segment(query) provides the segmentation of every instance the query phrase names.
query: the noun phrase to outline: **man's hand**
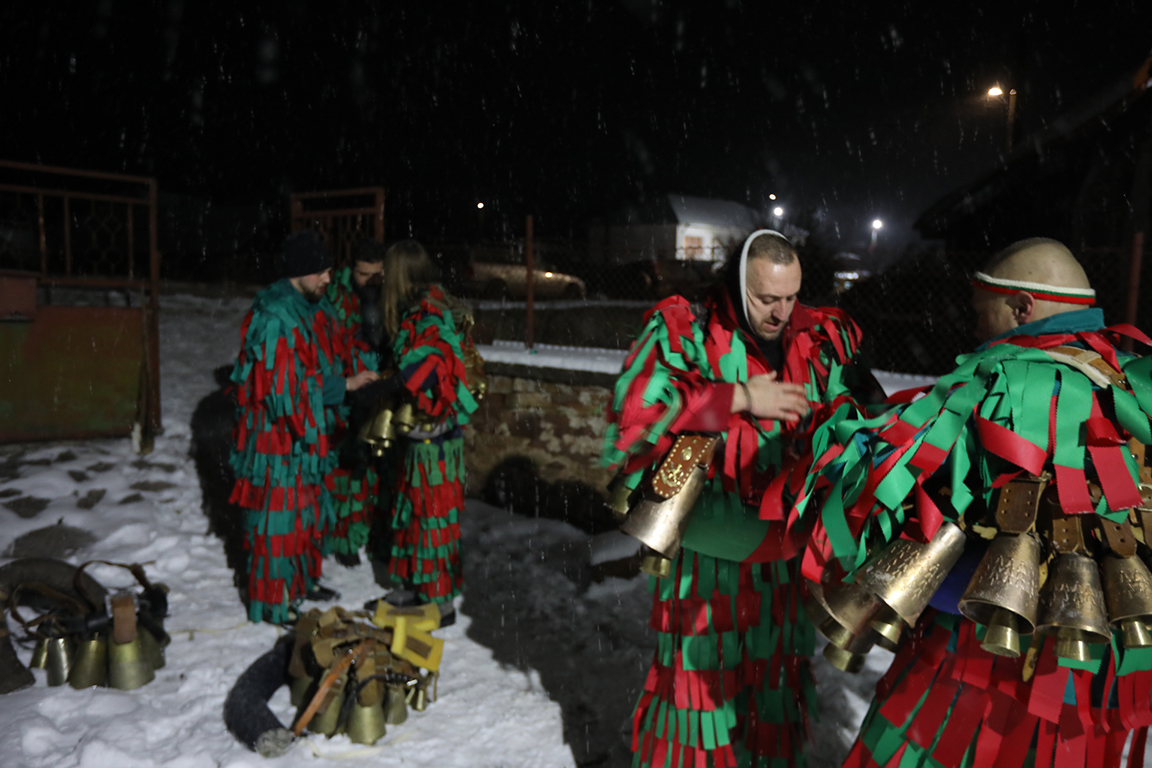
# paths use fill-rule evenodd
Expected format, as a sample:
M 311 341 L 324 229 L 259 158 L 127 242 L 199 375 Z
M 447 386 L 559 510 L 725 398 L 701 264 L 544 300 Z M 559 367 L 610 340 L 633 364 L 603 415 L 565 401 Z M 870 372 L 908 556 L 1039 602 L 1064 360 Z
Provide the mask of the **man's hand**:
M 380 377 L 376 372 L 369 370 L 364 370 L 350 377 L 346 378 L 346 391 L 354 391 L 367 384 L 377 381 Z
M 794 422 L 799 421 L 809 410 L 803 385 L 776 381 L 776 372 L 750 377 L 744 387 L 738 386 L 733 394 L 732 413 L 746 411 L 758 418 L 766 418 Z

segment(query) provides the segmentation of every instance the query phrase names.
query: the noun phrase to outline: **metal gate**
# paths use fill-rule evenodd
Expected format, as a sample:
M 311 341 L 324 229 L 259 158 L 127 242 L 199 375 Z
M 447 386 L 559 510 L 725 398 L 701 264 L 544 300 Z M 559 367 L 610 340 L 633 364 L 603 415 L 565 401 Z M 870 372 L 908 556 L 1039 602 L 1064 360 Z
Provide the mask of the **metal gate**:
M 382 243 L 384 238 L 384 201 L 385 191 L 383 187 L 364 188 L 294 194 L 290 196 L 291 232 L 307 229 L 315 230 L 328 246 L 334 257 L 337 266 L 342 266 L 351 262 L 354 247 L 361 239 L 370 238 Z
M 155 179 L 0 160 L 0 442 L 127 435 L 139 424 L 146 440 L 161 428 L 159 382 L 158 295 L 160 256 L 157 244 L 157 185 Z

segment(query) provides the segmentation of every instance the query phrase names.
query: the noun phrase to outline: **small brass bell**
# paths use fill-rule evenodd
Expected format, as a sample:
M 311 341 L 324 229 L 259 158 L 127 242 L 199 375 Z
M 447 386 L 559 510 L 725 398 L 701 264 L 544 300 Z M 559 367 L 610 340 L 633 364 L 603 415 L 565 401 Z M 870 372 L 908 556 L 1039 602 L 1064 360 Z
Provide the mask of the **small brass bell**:
M 292 706 L 299 707 L 305 702 L 305 696 L 314 683 L 314 678 L 306 675 L 305 676 L 293 677 L 290 684 L 290 702 Z
M 415 416 L 413 407 L 411 403 L 405 402 L 396 409 L 392 418 L 392 423 L 398 432 L 406 434 L 412 430 L 415 426 Z
M 403 685 L 398 683 L 388 683 L 384 712 L 385 718 L 385 723 L 389 725 L 399 725 L 406 721 L 407 717 L 406 693 Z
M 607 505 L 618 522 L 623 520 L 627 516 L 629 509 L 629 501 L 634 491 L 627 486 L 625 473 L 621 472 L 614 477 L 607 487 Z
M 1001 534 L 994 538 L 972 577 L 959 603 L 959 610 L 966 618 L 992 628 L 981 646 L 988 652 L 1009 657 L 1018 657 L 1020 652 L 1019 636 L 1031 634 L 1035 628 L 1038 613 L 1039 589 L 1040 543 L 1032 534 Z M 1005 613 L 1013 616 L 1010 621 Z
M 829 640 L 823 651 L 825 658 L 835 667 L 845 672 L 852 673 L 859 672 L 864 666 L 866 654 L 870 651 L 873 644 L 871 633 L 856 635 L 830 617 L 820 628 Z
M 382 408 L 371 421 L 366 423 L 362 431 L 362 440 L 371 446 L 377 458 L 382 457 L 384 453 L 393 443 L 396 437 L 396 432 L 394 420 L 394 412 L 389 408 Z
M 328 736 L 335 735 L 338 731 L 340 711 L 343 704 L 345 694 L 344 689 L 344 680 L 343 678 L 326 694 L 327 705 L 317 712 L 310 722 L 307 727 L 309 731 Z
M 1146 625 L 1152 618 L 1152 573 L 1138 557 L 1120 557 L 1108 555 L 1102 561 L 1102 576 L 1109 620 L 1112 626 L 1120 629 L 1125 648 L 1142 648 L 1152 646 L 1152 637 Z
M 363 705 L 357 701 L 353 706 L 345 728 L 345 732 L 353 743 L 371 745 L 384 736 L 386 732 L 385 715 L 382 706 L 378 703 Z
M 672 560 L 656 553 L 650 552 L 643 557 L 641 562 L 640 569 L 643 573 L 660 578 L 670 578 L 672 571 Z
M 837 625 L 847 631 L 849 635 L 869 638 L 869 643 L 874 643 L 874 635 L 869 624 L 879 609 L 881 603 L 873 594 L 857 583 L 845 583 L 824 592 L 827 609 L 830 619 L 820 626 L 821 632 L 828 636 L 834 632 Z
M 68 676 L 73 664 L 74 656 L 74 650 L 72 640 L 66 637 L 55 637 L 47 639 L 45 667 L 47 674 L 47 684 L 51 687 L 60 686 L 67 682 Z
M 931 599 L 964 552 L 965 536 L 962 530 L 952 522 L 944 521 L 928 545 L 906 539 L 896 539 L 890 543 L 858 573 L 857 583 L 872 592 L 885 606 L 870 620 L 871 627 L 893 648 L 899 640 L 903 624 L 913 627 Z
M 95 686 L 105 686 L 107 679 L 107 669 L 108 663 L 107 642 L 103 635 L 95 635 L 80 640 L 77 644 L 75 661 L 69 674 L 68 681 L 73 688 L 80 689 Z
M 408 703 L 414 711 L 423 712 L 426 710 L 428 702 L 426 686 L 423 682 L 417 681 L 409 688 L 406 698 Z
M 1095 561 L 1082 553 L 1059 553 L 1053 563 L 1042 594 L 1042 603 L 1037 631 L 1056 636 L 1056 656 L 1087 662 L 1091 658 L 1087 645 L 1111 642 L 1111 631 L 1105 612 L 1105 598 L 1101 586 L 1099 570 Z

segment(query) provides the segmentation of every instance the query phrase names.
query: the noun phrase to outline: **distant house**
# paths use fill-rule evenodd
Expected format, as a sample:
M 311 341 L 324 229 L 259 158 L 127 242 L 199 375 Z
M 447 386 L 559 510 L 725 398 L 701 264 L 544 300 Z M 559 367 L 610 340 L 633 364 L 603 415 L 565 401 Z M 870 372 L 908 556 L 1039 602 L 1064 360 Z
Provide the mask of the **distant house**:
M 737 202 L 669 193 L 644 210 L 633 209 L 624 213 L 617 222 L 609 225 L 594 225 L 590 231 L 590 259 L 602 263 L 618 263 L 642 260 L 671 261 L 723 261 L 728 251 L 740 242 L 759 226 L 762 217 L 757 211 Z

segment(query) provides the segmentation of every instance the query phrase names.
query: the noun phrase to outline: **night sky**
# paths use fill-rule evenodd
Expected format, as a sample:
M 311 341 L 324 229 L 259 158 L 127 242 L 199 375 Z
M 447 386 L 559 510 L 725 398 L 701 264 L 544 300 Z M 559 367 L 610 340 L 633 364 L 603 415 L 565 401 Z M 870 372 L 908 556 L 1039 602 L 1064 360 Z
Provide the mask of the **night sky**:
M 283 0 L 268 2 L 91 2 L 10 2 L 0 10 L 0 157 L 157 176 L 162 190 L 230 203 L 285 206 L 288 192 L 380 184 L 388 187 L 388 234 L 443 241 L 518 236 L 525 213 L 534 213 L 541 237 L 584 239 L 589 222 L 673 192 L 728 198 L 762 208 L 774 192 L 790 214 L 820 206 L 826 226 L 849 246 L 868 237 L 867 222 L 882 217 L 891 246 L 903 241 L 913 218 L 936 198 L 995 164 L 1007 134 L 1006 105 L 983 95 L 993 83 L 1018 89 L 1021 136 L 1139 67 L 1152 46 L 1152 4 L 1144 0 L 1064 4 L 1019 0 L 974 3 L 686 2 L 616 1 L 425 3 Z

